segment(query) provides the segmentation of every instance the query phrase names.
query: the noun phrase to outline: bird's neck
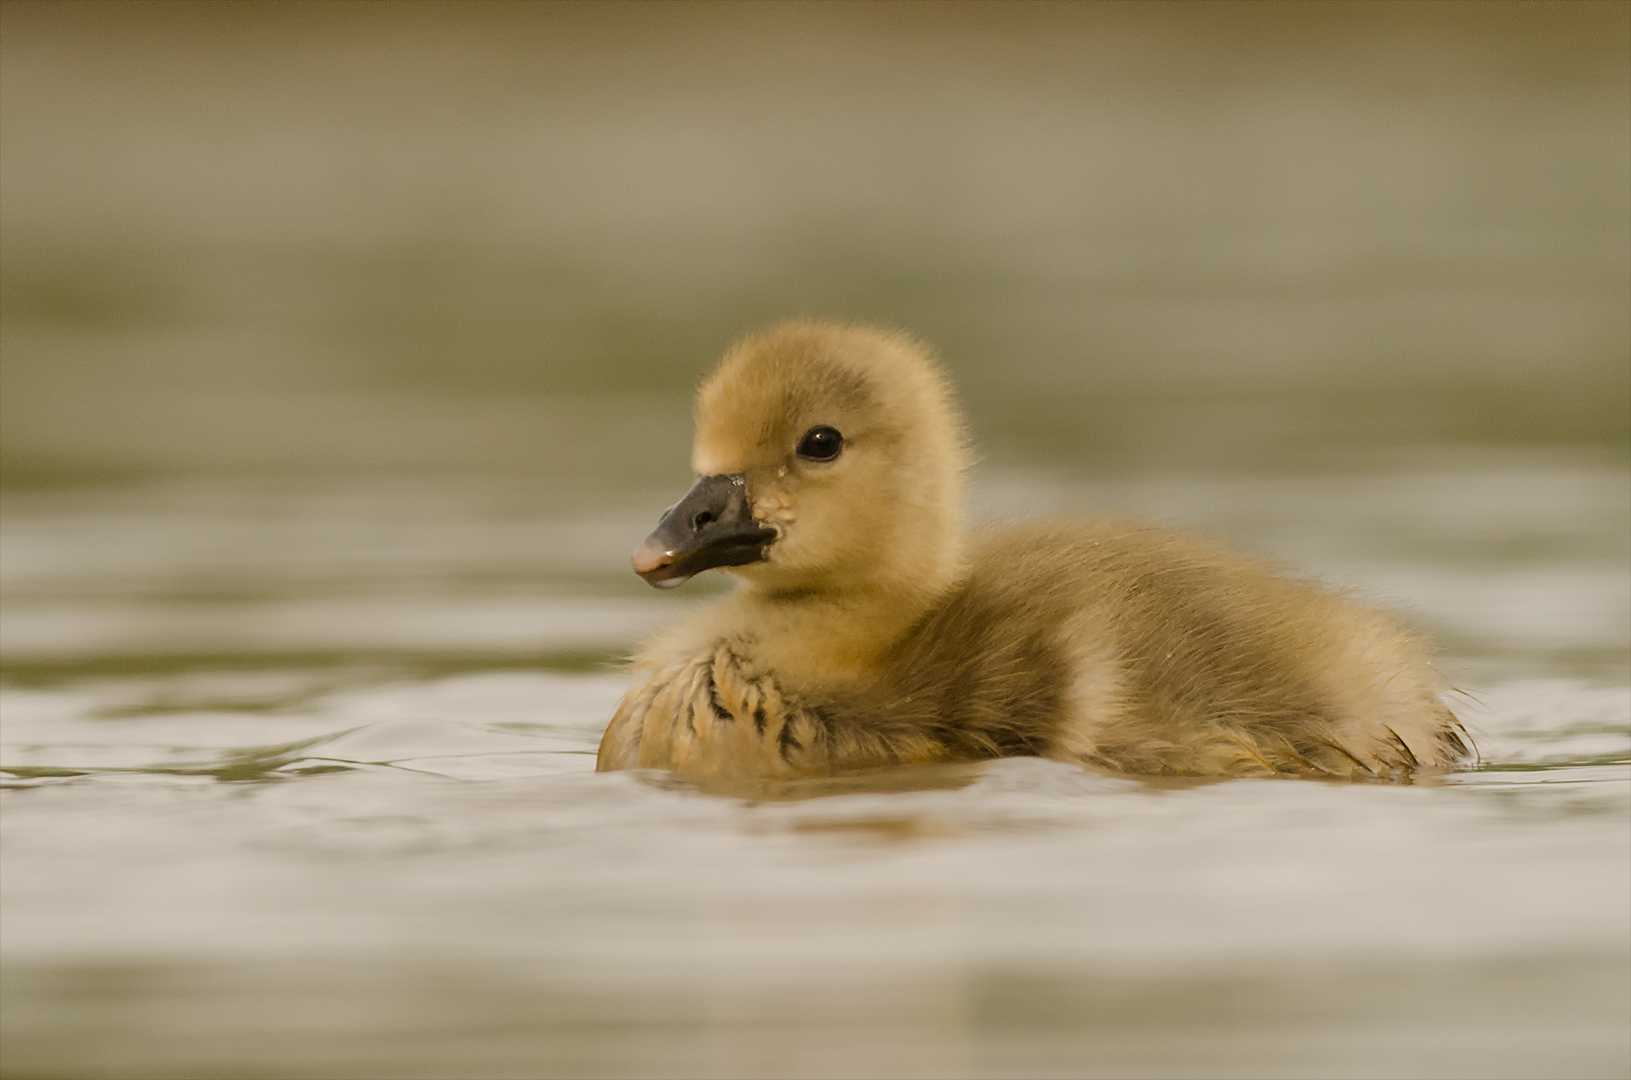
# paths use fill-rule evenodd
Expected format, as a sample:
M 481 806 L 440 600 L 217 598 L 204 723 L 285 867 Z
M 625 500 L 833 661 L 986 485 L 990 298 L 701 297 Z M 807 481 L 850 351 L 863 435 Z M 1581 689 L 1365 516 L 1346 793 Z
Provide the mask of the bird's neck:
M 755 650 L 769 667 L 801 684 L 820 685 L 868 680 L 879 674 L 893 649 L 952 586 L 949 581 L 940 589 L 913 588 L 859 587 L 827 591 L 771 592 L 745 588 L 732 599 L 744 624 L 754 626 Z
M 797 577 L 748 572 L 741 574 L 742 586 L 720 612 L 731 629 L 749 628 L 763 661 L 780 675 L 808 686 L 866 682 L 882 672 L 896 646 L 963 581 L 967 570 L 965 541 L 955 499 L 947 495 L 935 501 L 935 515 L 918 520 L 907 517 L 898 535 L 882 538 L 867 560 L 850 560 L 839 573 Z M 913 537 L 913 543 L 901 542 L 900 535 Z

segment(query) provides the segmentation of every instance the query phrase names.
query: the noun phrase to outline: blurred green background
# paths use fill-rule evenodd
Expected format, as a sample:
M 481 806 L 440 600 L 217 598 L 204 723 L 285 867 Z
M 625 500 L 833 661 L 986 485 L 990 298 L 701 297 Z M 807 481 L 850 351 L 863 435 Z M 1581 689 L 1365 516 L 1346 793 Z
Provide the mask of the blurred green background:
M 0 768 L 3 785 L 5 1076 L 337 1076 L 1626 1075 L 1625 767 L 1631 656 L 1631 3 L 1602 2 L 578 3 L 0 1 Z M 887 323 L 931 341 L 957 378 L 981 449 L 972 504 L 982 513 L 1123 512 L 1196 529 L 1382 603 L 1436 640 L 1486 768 L 1419 788 L 1233 783 L 1142 791 L 1040 762 L 1004 762 L 970 788 L 753 807 L 589 774 L 592 750 L 626 678 L 599 668 L 726 582 L 659 595 L 629 572 L 628 554 L 688 481 L 689 392 L 736 336 L 797 314 Z
M 731 339 L 765 322 L 801 313 L 899 325 L 935 344 L 959 380 L 987 461 L 1089 470 L 1323 469 L 1422 460 L 1470 448 L 1546 448 L 1623 461 L 1631 435 L 1631 6 L 1621 2 L 911 4 L 285 3 L 3 2 L 0 32 L 0 241 L 4 481 L 12 489 L 159 477 L 530 476 L 658 486 L 684 480 L 690 388 Z

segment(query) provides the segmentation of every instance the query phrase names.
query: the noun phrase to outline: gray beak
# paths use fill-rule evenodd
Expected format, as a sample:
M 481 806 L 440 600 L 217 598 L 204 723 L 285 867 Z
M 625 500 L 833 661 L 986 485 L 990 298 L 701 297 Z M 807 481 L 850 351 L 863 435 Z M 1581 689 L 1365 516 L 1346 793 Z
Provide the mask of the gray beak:
M 766 547 L 778 534 L 754 520 L 748 500 L 745 477 L 740 474 L 702 476 L 676 505 L 670 508 L 633 556 L 633 571 L 656 588 L 674 588 L 705 569 L 743 565 L 764 559 Z

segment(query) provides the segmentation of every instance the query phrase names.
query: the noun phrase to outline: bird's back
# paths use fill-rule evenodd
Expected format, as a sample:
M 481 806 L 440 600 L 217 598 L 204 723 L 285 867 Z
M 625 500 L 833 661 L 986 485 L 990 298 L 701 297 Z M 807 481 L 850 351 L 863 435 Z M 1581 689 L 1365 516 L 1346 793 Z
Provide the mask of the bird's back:
M 1033 754 L 1087 762 L 1132 773 L 1216 775 L 1289 773 L 1344 777 L 1397 776 L 1449 766 L 1467 752 L 1460 727 L 1439 697 L 1444 687 L 1419 640 L 1387 616 L 1341 595 L 1169 531 L 1125 523 L 1050 521 L 990 529 L 977 539 L 969 575 L 899 646 L 871 703 L 875 726 L 930 731 L 952 757 Z

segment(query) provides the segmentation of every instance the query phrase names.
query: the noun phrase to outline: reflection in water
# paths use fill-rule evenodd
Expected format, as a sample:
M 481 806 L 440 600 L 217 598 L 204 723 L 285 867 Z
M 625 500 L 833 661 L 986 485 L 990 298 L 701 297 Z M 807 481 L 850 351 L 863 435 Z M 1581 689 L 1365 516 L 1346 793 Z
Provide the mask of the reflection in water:
M 1631 891 L 1631 698 L 1626 683 L 1625 473 L 1593 466 L 1509 469 L 1497 462 L 1434 475 L 1113 480 L 1086 487 L 1033 473 L 986 478 L 985 509 L 1122 508 L 1231 536 L 1413 609 L 1454 646 L 1445 663 L 1470 690 L 1458 703 L 1482 754 L 1476 769 L 1406 787 L 1289 781 L 1153 782 L 1027 759 L 706 792 L 659 775 L 593 774 L 594 746 L 625 684 L 620 674 L 545 662 L 552 643 L 574 639 L 609 656 L 619 644 L 588 612 L 645 603 L 640 619 L 666 619 L 689 601 L 623 593 L 624 551 L 647 522 L 631 505 L 529 517 L 502 488 L 402 499 L 364 485 L 344 499 L 242 491 L 234 504 L 188 487 L 12 496 L 5 526 L 4 850 L 6 1071 L 20 1075 L 450 1076 L 1616 1075 L 1631 1061 L 1625 1027 Z M 531 615 L 470 635 L 464 613 L 490 595 L 522 597 Z M 405 628 L 367 614 L 406 590 Z M 1519 499 L 1547 502 L 1544 520 L 1503 513 Z M 318 665 L 290 648 L 328 641 Z
M 590 772 L 600 723 L 622 689 L 619 678 L 511 673 L 333 690 L 270 711 L 127 714 L 125 702 L 156 689 L 148 679 L 8 696 L 6 845 L 8 1069 L 98 1075 L 336 1076 L 821 1075 L 1347 1075 L 1611 1075 L 1626 1063 L 1626 820 L 1631 807 L 1631 711 L 1623 693 L 1549 679 L 1496 691 L 1479 723 L 1486 768 L 1415 788 L 1273 780 L 1154 784 L 1025 758 L 947 772 L 925 786 L 889 774 L 743 802 L 645 778 Z M 196 748 L 231 724 L 237 739 L 327 731 L 270 749 Z M 230 771 L 258 753 L 265 772 Z
M 16 997 L 35 1018 L 74 1003 L 101 1002 L 95 1039 L 72 1027 L 52 1033 L 75 1050 L 76 1076 L 290 1077 L 495 1078 L 853 1076 L 951 1077 L 1380 1076 L 1614 1076 L 1624 1056 L 1611 1031 L 1626 1009 L 1622 962 L 1588 954 L 1447 967 L 1427 964 L 1282 965 L 1259 973 L 1185 978 L 1157 972 L 1096 976 L 1066 971 L 1018 972 L 998 964 L 941 980 L 930 977 L 832 985 L 801 976 L 793 985 L 716 982 L 615 991 L 579 982 L 562 987 L 540 966 L 391 963 L 360 970 L 339 958 L 227 968 L 191 964 L 71 966 L 13 973 Z M 132 1048 L 157 1051 L 133 1070 Z

